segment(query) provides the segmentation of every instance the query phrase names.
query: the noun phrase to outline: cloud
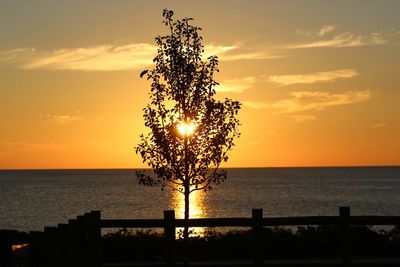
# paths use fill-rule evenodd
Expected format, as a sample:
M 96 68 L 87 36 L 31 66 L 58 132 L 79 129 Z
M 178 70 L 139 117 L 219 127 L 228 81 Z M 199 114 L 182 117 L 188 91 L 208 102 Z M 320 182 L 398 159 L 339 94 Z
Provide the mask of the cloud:
M 223 80 L 220 84 L 220 85 L 216 87 L 216 91 L 225 93 L 228 92 L 241 93 L 246 90 L 254 86 L 254 85 L 256 81 L 255 77 L 251 76 L 242 78 L 235 79 Z
M 267 59 L 271 59 L 282 58 L 286 56 L 281 54 L 276 54 L 276 52 L 260 51 L 255 51 L 250 49 L 244 49 L 238 45 L 230 46 L 217 46 L 211 44 L 204 47 L 205 53 L 204 51 L 205 58 L 212 55 L 217 55 L 220 61 L 226 61 L 249 60 Z
M 342 69 L 338 70 L 323 72 L 318 72 L 309 74 L 287 75 L 279 75 L 269 76 L 269 81 L 275 83 L 282 85 L 301 84 L 309 84 L 319 82 L 323 82 L 335 80 L 339 78 L 350 78 L 358 75 L 358 72 L 352 69 Z
M 21 55 L 25 54 L 26 55 L 28 53 L 33 52 L 36 50 L 34 49 L 21 48 L 17 48 L 15 49 L 8 50 L 2 51 L 0 51 L 0 61 L 18 61 L 18 59 Z
M 278 111 L 278 113 L 287 114 L 308 111 L 317 111 L 332 107 L 357 103 L 367 101 L 377 93 L 368 89 L 366 90 L 359 90 L 340 93 L 331 93 L 315 91 L 301 91 L 291 92 L 289 98 L 283 99 L 273 102 L 246 101 L 242 102 L 244 106 L 255 109 L 274 109 Z M 291 116 L 295 121 L 300 122 L 315 119 L 311 116 L 305 115 L 298 115 L 296 116 Z
M 341 78 L 350 78 L 358 75 L 358 72 L 352 69 L 342 69 L 338 70 L 323 72 L 318 72 L 309 74 L 287 75 L 279 75 L 269 76 L 267 80 L 274 83 L 282 85 L 301 84 L 309 84 L 319 82 L 323 82 L 330 81 Z M 257 81 L 254 76 L 249 76 L 241 78 L 233 79 L 229 79 L 221 81 L 219 86 L 215 87 L 218 92 L 228 92 L 241 93 L 255 85 Z M 259 78 L 264 82 L 266 77 L 264 75 Z
M 318 36 L 324 36 L 325 34 L 335 30 L 337 28 L 333 25 L 325 25 L 321 27 L 318 33 Z
M 339 34 L 330 39 L 320 40 L 310 42 L 291 45 L 287 45 L 286 48 L 292 49 L 307 48 L 313 48 L 334 47 L 351 47 L 364 46 L 379 45 L 387 43 L 382 33 L 372 33 L 366 36 L 359 35 L 357 36 L 350 32 L 346 32 Z
M 0 62 L 17 63 L 21 68 L 26 69 L 66 70 L 75 71 L 116 71 L 142 69 L 152 64 L 152 61 L 157 51 L 157 46 L 145 43 L 135 43 L 120 46 L 110 45 L 103 45 L 88 47 L 59 49 L 52 51 L 40 51 L 35 49 L 21 48 L 3 51 L 0 51 Z M 217 55 L 221 61 L 251 60 L 258 59 L 263 59 L 283 57 L 269 53 L 257 51 L 244 51 L 238 46 L 232 46 L 212 45 L 205 45 L 205 58 L 211 55 Z
M 313 36 L 319 36 L 319 37 L 323 36 L 328 33 L 334 31 L 336 28 L 336 26 L 332 25 L 322 25 L 317 31 L 313 30 L 307 30 L 297 29 L 296 32 L 297 35 L 310 37 Z
M 49 114 L 45 114 L 40 116 L 43 117 L 47 118 L 52 121 L 58 124 L 62 125 L 73 122 L 78 121 L 83 119 L 84 118 L 80 116 L 68 115 L 57 115 Z
M 206 45 L 204 48 L 204 57 L 206 58 L 213 55 L 218 55 L 226 53 L 230 51 L 238 49 L 238 46 L 232 45 L 234 46 L 225 46 L 210 44 L 211 45 Z
M 384 122 L 379 122 L 381 123 L 377 123 L 371 126 L 373 128 L 379 128 L 384 127 L 388 124 Z
M 370 89 L 364 90 L 350 91 L 342 93 L 332 93 L 313 91 L 305 91 L 291 92 L 289 98 L 280 100 L 266 105 L 269 107 L 277 110 L 281 113 L 291 113 L 307 111 L 318 110 L 322 110 L 326 108 L 331 107 L 350 104 L 363 102 L 370 99 L 375 93 Z
M 305 30 L 297 29 L 295 33 L 298 35 L 303 36 L 310 36 L 314 35 L 312 31 L 307 30 L 307 31 Z
M 228 61 L 247 60 L 251 60 L 270 59 L 274 59 L 283 58 L 287 56 L 282 54 L 277 54 L 265 52 L 248 52 L 250 53 L 240 52 L 242 53 L 230 54 L 223 54 L 218 58 L 222 61 Z
M 316 116 L 312 115 L 291 115 L 293 116 L 288 116 L 293 119 L 295 123 L 300 123 L 310 121 L 312 121 L 316 119 Z
M 84 48 L 61 49 L 50 53 L 46 52 L 38 54 L 36 58 L 30 60 L 21 67 L 27 69 L 40 69 L 63 70 L 94 71 L 110 71 L 132 69 L 140 69 L 150 64 L 156 50 L 155 46 L 143 43 L 120 46 L 107 45 Z
M 243 101 L 243 105 L 250 108 L 255 109 L 264 109 L 269 107 L 269 105 L 268 104 L 264 102 L 252 101 Z

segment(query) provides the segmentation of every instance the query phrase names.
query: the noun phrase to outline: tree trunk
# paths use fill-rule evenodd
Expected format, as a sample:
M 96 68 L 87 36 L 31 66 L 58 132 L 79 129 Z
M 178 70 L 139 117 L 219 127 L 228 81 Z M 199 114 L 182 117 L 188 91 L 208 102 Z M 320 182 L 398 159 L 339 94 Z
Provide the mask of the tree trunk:
M 189 210 L 190 204 L 189 200 L 190 192 L 190 183 L 189 172 L 188 151 L 188 140 L 186 136 L 184 140 L 185 158 L 185 172 L 184 191 L 185 201 L 184 222 L 184 247 L 183 251 L 184 253 L 183 257 L 184 261 L 183 262 L 185 267 L 188 266 L 189 241 Z
M 189 194 L 189 189 L 187 190 L 185 188 L 185 202 L 184 221 L 185 221 L 184 230 L 183 237 L 184 235 L 184 266 L 188 266 L 189 242 L 189 199 L 190 195 Z

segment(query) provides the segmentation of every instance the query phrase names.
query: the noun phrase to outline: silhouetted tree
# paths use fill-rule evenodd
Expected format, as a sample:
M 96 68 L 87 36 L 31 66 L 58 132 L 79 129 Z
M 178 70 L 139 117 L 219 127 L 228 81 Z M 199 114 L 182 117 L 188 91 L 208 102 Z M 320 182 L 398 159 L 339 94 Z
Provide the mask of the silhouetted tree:
M 227 153 L 234 145 L 234 139 L 240 135 L 238 131 L 239 121 L 237 117 L 240 107 L 240 103 L 227 98 L 223 101 L 213 99 L 216 93 L 215 86 L 219 84 L 214 80 L 214 75 L 218 70 L 218 56 L 209 56 L 206 61 L 201 60 L 204 49 L 202 42 L 202 38 L 199 34 L 200 28 L 190 24 L 191 18 L 173 21 L 173 11 L 165 9 L 163 13 L 164 21 L 169 33 L 155 38 L 158 48 L 156 56 L 153 60 L 155 67 L 150 70 L 144 70 L 139 76 L 147 76 L 147 80 L 151 80 L 150 103 L 144 109 L 145 126 L 151 129 L 147 136 L 141 135 L 141 142 L 135 147 L 136 153 L 141 155 L 143 162 L 154 170 L 154 177 L 143 171 L 137 171 L 138 182 L 143 185 L 168 187 L 184 194 L 185 204 L 184 218 L 188 223 L 189 213 L 189 194 L 197 190 L 211 190 L 213 185 L 217 185 L 225 180 L 227 176 L 226 171 L 219 170 L 220 163 L 229 159 Z M 184 232 L 184 239 L 188 240 L 188 227 L 187 223 Z

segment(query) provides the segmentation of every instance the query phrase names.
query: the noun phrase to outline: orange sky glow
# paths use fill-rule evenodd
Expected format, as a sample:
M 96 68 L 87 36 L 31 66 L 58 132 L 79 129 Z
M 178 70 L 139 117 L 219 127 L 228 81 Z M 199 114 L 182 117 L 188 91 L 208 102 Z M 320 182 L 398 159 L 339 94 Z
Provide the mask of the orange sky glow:
M 249 1 L 229 0 L 196 2 L 192 1 L 62 1 L 39 0 L 23 3 L 19 1 L 2 1 L 0 5 L 0 169 L 95 168 L 144 168 L 141 159 L 133 150 L 139 141 L 139 135 L 147 131 L 144 125 L 142 108 L 148 103 L 149 82 L 139 77 L 141 70 L 151 67 L 156 48 L 153 37 L 167 33 L 161 22 L 162 9 L 166 7 L 175 11 L 175 18 L 193 17 L 196 25 L 202 27 L 206 55 L 218 55 L 220 62 L 220 72 L 215 79 L 221 84 L 216 88 L 218 98 L 228 97 L 243 103 L 239 115 L 241 136 L 223 167 L 343 166 L 380 165 L 400 165 L 400 118 L 399 114 L 400 90 L 400 21 L 398 17 L 400 1 Z

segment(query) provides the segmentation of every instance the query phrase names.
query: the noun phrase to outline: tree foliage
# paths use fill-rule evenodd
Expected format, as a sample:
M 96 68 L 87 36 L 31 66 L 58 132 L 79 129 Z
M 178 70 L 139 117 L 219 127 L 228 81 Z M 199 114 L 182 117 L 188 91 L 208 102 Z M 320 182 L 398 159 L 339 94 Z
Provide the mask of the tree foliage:
M 221 101 L 215 99 L 215 88 L 218 84 L 213 78 L 218 69 L 218 56 L 211 56 L 203 61 L 204 48 L 200 34 L 201 28 L 191 25 L 192 18 L 185 18 L 181 20 L 173 20 L 173 11 L 164 9 L 163 14 L 164 19 L 163 24 L 168 28 L 168 34 L 163 36 L 157 36 L 155 40 L 158 47 L 157 54 L 153 60 L 154 68 L 149 70 L 145 70 L 139 75 L 151 81 L 150 102 L 144 109 L 144 116 L 145 126 L 149 128 L 149 134 L 140 136 L 141 140 L 135 149 L 149 167 L 153 169 L 154 175 L 141 171 L 136 172 L 139 183 L 148 186 L 157 186 L 168 187 L 187 195 L 196 190 L 208 190 L 226 179 L 226 172 L 218 169 L 221 163 L 228 160 L 228 152 L 234 145 L 234 139 L 240 135 L 238 131 L 239 121 L 237 117 L 240 107 L 240 103 L 227 98 Z M 192 128 L 190 133 L 179 132 L 182 124 Z

